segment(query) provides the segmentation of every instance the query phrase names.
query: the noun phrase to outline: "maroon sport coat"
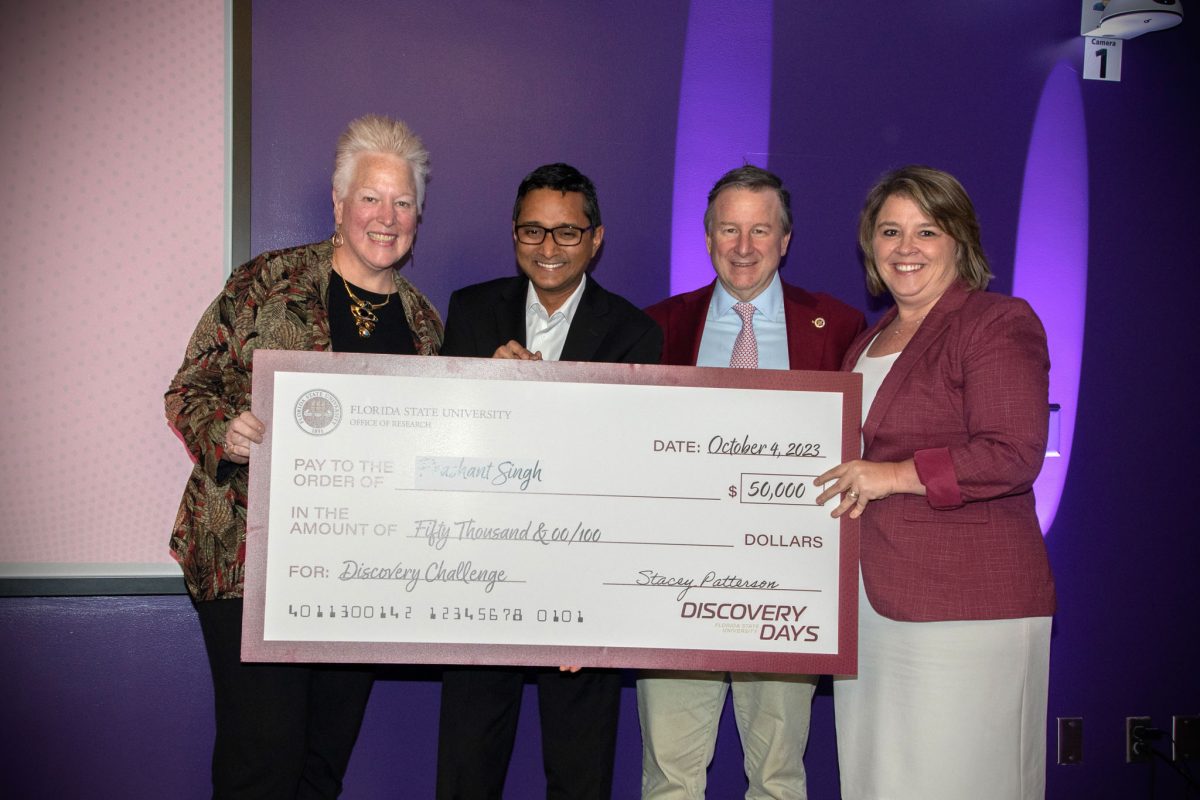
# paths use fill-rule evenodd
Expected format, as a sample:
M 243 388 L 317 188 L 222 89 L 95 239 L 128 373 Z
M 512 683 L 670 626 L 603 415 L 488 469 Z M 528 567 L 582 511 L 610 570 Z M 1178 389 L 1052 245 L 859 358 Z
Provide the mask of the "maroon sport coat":
M 849 345 L 866 327 L 863 313 L 826 294 L 809 292 L 782 281 L 790 370 L 838 370 Z M 673 296 L 645 309 L 646 313 L 659 323 L 664 335 L 661 364 L 695 366 L 713 290 L 716 284 L 715 280 L 711 284 L 693 291 Z
M 861 563 L 866 592 L 875 610 L 891 619 L 914 621 L 1011 618 L 1052 615 L 1055 609 L 1054 585 L 1036 513 L 1032 485 L 1043 463 L 1048 423 L 1048 355 L 1043 327 L 1026 301 L 954 285 L 944 293 L 895 362 L 878 391 L 863 427 L 865 460 L 898 462 L 912 457 L 928 495 L 897 494 L 868 504 L 861 518 Z M 874 336 L 897 315 L 895 307 L 855 341 L 845 357 L 843 370 L 851 370 Z

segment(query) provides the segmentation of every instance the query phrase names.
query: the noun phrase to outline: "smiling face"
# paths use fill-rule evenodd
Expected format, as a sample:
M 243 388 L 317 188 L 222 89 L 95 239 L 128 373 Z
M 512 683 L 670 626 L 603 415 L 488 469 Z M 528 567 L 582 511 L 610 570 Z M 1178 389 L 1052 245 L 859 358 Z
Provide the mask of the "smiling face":
M 405 256 L 411 248 L 417 227 L 416 190 L 410 166 L 404 159 L 391 154 L 368 153 L 360 157 L 345 198 L 333 197 L 335 222 L 340 226 L 346 244 L 334 251 L 334 264 L 345 279 L 365 289 L 387 293 L 395 290 L 390 269 Z
M 924 214 L 912 199 L 904 195 L 891 195 L 885 200 L 876 218 L 873 239 L 873 256 L 881 279 L 901 309 L 919 314 L 928 310 L 957 279 L 957 242 Z
M 513 238 L 518 265 L 531 282 L 541 303 L 548 313 L 555 312 L 578 286 L 588 266 L 603 241 L 604 229 L 602 225 L 584 234 L 581 242 L 573 246 L 562 246 L 556 243 L 549 231 L 539 245 L 524 244 L 517 239 L 515 229 L 522 225 L 535 225 L 548 229 L 568 225 L 581 229 L 587 228 L 590 224 L 584 209 L 584 195 L 580 192 L 563 192 L 548 188 L 539 188 L 528 192 L 522 200 L 514 225 Z
M 791 233 L 783 231 L 783 216 L 779 198 L 776 192 L 768 190 L 755 191 L 741 188 L 727 188 L 718 195 L 713 204 L 712 229 L 706 233 L 707 248 L 720 282 L 729 293 L 741 301 L 751 301 L 769 286 L 787 249 Z

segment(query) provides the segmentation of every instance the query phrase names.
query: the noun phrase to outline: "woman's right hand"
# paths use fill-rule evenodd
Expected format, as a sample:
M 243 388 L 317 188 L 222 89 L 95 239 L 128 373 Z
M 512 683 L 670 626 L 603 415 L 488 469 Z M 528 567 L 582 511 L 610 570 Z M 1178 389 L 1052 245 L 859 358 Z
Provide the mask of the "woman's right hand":
M 224 444 L 224 459 L 237 464 L 248 464 L 252 444 L 261 444 L 266 429 L 264 424 L 248 410 L 243 412 L 227 426 Z
M 834 482 L 814 500 L 818 506 L 840 495 L 840 501 L 831 514 L 835 519 L 848 512 L 851 519 L 856 519 L 861 516 L 869 501 L 884 499 L 896 493 L 925 495 L 926 491 L 918 476 L 912 458 L 899 462 L 877 462 L 859 459 L 843 463 L 825 472 L 814 480 L 814 484 L 820 488 L 832 480 Z

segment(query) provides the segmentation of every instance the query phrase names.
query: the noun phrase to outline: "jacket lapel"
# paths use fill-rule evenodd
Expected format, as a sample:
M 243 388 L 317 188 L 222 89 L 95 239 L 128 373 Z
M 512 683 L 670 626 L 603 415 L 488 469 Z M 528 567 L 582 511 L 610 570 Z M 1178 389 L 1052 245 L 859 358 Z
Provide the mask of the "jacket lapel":
M 560 359 L 564 361 L 592 361 L 607 329 L 607 315 L 609 306 L 606 294 L 594 280 L 589 276 L 586 281 L 583 295 L 577 308 L 566 337 Z
M 501 291 L 499 300 L 494 309 L 497 339 L 503 344 L 513 340 L 526 345 L 525 302 L 528 286 L 528 278 L 516 277 L 506 283 Z
M 812 363 L 812 354 L 822 352 L 824 341 L 814 324 L 816 317 L 812 295 L 781 281 L 784 305 L 785 327 L 790 369 L 800 369 L 805 363 Z
M 690 340 L 690 356 L 686 363 L 690 365 L 696 365 L 707 319 L 708 312 L 717 281 L 715 280 L 708 286 L 706 291 L 701 292 L 693 298 L 689 298 L 692 302 L 685 309 L 687 315 L 681 324 L 682 328 L 692 334 Z
M 949 325 L 953 314 L 964 304 L 969 291 L 958 282 L 949 287 L 928 314 L 925 320 L 901 353 L 883 381 L 875 397 L 863 427 L 864 453 L 868 449 L 883 418 L 912 370 L 932 344 L 938 340 Z M 851 368 L 876 334 L 898 314 L 894 306 L 863 339 L 863 346 L 856 349 Z

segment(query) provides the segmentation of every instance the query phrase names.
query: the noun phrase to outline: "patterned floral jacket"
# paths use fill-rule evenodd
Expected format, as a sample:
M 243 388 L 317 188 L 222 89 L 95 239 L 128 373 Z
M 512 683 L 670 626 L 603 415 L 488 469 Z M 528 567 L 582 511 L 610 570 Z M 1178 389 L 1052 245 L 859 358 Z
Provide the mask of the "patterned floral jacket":
M 327 241 L 262 254 L 234 271 L 221 293 L 205 311 L 189 341 L 184 360 L 165 395 L 166 418 L 186 445 L 195 465 L 184 492 L 169 544 L 173 555 L 181 564 L 189 593 L 197 601 L 234 598 L 243 596 L 248 468 L 221 461 L 227 424 L 250 407 L 252 360 L 256 348 L 323 351 L 331 348 L 326 300 L 332 267 L 332 247 Z M 395 279 L 418 355 L 436 355 L 442 341 L 442 323 L 436 310 L 412 284 L 397 274 Z

